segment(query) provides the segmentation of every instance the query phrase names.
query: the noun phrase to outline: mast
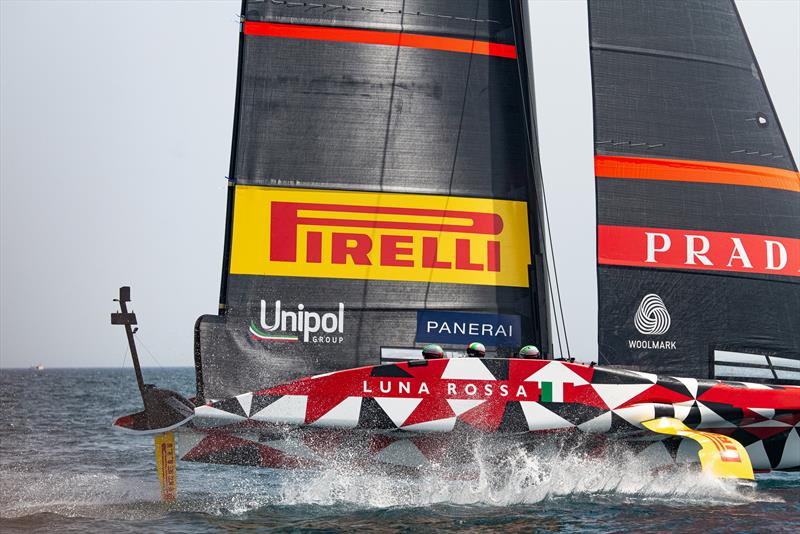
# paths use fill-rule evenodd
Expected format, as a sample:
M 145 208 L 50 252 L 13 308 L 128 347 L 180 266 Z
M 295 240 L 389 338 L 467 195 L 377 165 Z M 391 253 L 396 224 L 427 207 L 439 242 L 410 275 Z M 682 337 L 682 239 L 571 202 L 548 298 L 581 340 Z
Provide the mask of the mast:
M 219 309 L 219 315 L 225 315 L 227 300 L 227 282 L 230 266 L 230 256 L 234 205 L 235 197 L 235 180 L 236 158 L 238 139 L 240 111 L 241 85 L 243 69 L 244 45 L 244 34 L 243 27 L 245 19 L 245 13 L 247 0 L 242 0 L 240 11 L 240 30 L 238 40 L 237 76 L 236 81 L 230 162 L 228 175 L 226 209 L 226 218 L 224 236 L 222 268 L 220 286 Z
M 532 42 L 529 23 L 530 12 L 526 9 L 527 3 L 517 0 L 509 0 L 514 16 L 515 39 L 519 57 L 525 59 L 518 61 L 520 85 L 524 100 L 526 127 L 527 147 L 526 156 L 532 169 L 530 189 L 531 235 L 531 246 L 533 258 L 531 275 L 535 323 L 534 339 L 538 341 L 543 358 L 553 358 L 553 350 L 550 332 L 550 306 L 548 276 L 549 268 L 547 260 L 545 232 L 545 219 L 541 208 L 543 197 L 543 181 L 539 151 L 535 93 L 529 88 L 534 79 L 533 69 L 528 70 L 529 56 L 526 44 Z

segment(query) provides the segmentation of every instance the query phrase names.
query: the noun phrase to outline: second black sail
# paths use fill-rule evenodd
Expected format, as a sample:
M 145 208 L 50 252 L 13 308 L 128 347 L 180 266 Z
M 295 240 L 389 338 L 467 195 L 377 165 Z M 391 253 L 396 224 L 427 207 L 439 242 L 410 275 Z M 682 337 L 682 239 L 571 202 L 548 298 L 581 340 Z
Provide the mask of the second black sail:
M 593 74 L 598 235 L 599 362 L 683 376 L 789 382 L 800 381 L 800 179 L 734 4 L 729 0 L 642 1 L 638 0 L 590 0 L 591 56 Z

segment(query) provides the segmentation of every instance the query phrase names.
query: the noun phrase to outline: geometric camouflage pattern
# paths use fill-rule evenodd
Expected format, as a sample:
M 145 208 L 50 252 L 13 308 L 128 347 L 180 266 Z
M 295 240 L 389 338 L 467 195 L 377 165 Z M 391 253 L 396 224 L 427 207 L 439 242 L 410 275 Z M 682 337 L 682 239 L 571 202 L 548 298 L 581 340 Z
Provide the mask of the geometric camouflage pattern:
M 505 446 L 535 443 L 542 436 L 555 434 L 573 436 L 577 433 L 632 443 L 639 453 L 675 461 L 696 460 L 694 443 L 649 432 L 640 423 L 660 417 L 676 418 L 690 428 L 731 436 L 746 448 L 755 470 L 787 470 L 800 468 L 800 387 L 657 376 L 653 374 L 561 361 L 510 359 L 456 358 L 452 359 L 422 360 L 345 370 L 304 379 L 196 407 L 194 418 L 184 430 L 182 460 L 288 468 L 315 466 L 346 448 L 349 456 L 401 467 L 417 467 L 453 456 L 453 442 L 469 443 L 471 439 L 492 439 L 492 449 L 499 454 Z M 472 437 L 454 441 L 452 433 Z

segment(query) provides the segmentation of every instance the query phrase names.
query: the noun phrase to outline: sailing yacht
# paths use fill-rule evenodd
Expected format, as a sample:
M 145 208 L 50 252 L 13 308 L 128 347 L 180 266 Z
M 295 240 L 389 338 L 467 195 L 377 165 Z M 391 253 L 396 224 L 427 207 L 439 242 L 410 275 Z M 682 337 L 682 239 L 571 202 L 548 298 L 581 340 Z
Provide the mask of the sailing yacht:
M 717 476 L 752 480 L 754 471 L 800 468 L 800 177 L 735 6 L 731 0 L 588 0 L 594 119 L 597 220 L 597 230 L 598 363 L 579 363 L 560 346 L 557 271 L 547 262 L 548 229 L 529 56 L 528 3 L 517 0 L 343 0 L 333 3 L 274 0 L 243 0 L 219 311 L 199 318 L 195 326 L 196 395 L 190 399 L 144 383 L 136 358 L 129 288 L 122 288 L 112 322 L 126 326 L 145 410 L 116 420 L 118 429 L 154 434 L 164 498 L 175 498 L 175 460 L 288 468 L 323 466 L 345 448 L 357 462 L 414 472 L 463 458 L 457 445 L 491 438 L 495 455 L 549 437 L 603 436 L 627 444 L 643 458 L 697 462 Z M 420 350 L 427 343 L 441 344 L 448 358 L 425 361 Z M 487 358 L 463 358 L 463 348 L 475 341 L 488 347 Z M 542 359 L 515 358 L 520 346 L 540 346 Z

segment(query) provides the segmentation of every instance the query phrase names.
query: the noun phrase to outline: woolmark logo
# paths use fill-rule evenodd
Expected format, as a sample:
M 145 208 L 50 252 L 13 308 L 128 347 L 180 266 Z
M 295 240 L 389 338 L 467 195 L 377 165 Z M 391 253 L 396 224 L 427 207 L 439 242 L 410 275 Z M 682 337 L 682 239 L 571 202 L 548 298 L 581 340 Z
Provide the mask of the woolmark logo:
M 296 311 L 284 309 L 280 300 L 275 301 L 271 320 L 268 316 L 267 304 L 265 300 L 261 300 L 260 325 L 251 320 L 249 331 L 253 339 L 263 341 L 292 342 L 300 342 L 325 343 L 339 343 L 343 342 L 344 324 L 344 304 L 339 302 L 338 313 L 322 313 L 306 310 L 304 304 L 298 304 Z
M 634 323 L 636 328 L 641 334 L 648 335 L 661 335 L 666 333 L 669 329 L 671 325 L 671 319 L 668 311 L 661 298 L 655 294 L 647 294 L 642 300 L 634 318 Z

